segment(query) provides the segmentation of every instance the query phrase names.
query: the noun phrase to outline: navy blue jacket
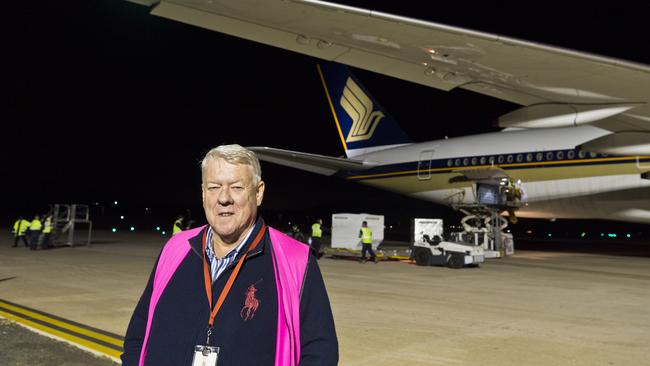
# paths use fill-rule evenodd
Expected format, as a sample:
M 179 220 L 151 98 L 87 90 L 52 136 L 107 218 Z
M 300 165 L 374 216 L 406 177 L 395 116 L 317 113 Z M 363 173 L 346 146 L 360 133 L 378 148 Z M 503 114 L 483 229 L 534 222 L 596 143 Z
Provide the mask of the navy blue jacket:
M 273 365 L 275 358 L 277 323 L 277 292 L 273 267 L 271 242 L 267 231 L 263 239 L 245 260 L 241 270 L 215 319 L 209 345 L 220 347 L 218 365 Z M 210 310 L 204 285 L 201 233 L 190 240 L 191 250 L 176 271 L 159 300 L 152 322 L 148 344 L 145 365 L 164 366 L 174 366 L 191 365 L 195 345 L 205 345 Z M 314 365 L 336 365 L 338 361 L 338 345 L 329 301 L 319 268 L 314 256 L 310 254 L 300 300 L 301 366 Z M 122 360 L 123 366 L 137 366 L 146 327 L 149 303 L 152 292 L 152 284 L 155 267 L 133 314 L 126 333 Z M 263 225 L 259 217 L 249 238 L 233 263 L 213 283 L 212 291 L 214 304 L 238 260 L 244 253 Z M 255 296 L 259 303 L 257 310 L 251 315 L 246 313 L 245 300 L 250 285 L 256 288 Z

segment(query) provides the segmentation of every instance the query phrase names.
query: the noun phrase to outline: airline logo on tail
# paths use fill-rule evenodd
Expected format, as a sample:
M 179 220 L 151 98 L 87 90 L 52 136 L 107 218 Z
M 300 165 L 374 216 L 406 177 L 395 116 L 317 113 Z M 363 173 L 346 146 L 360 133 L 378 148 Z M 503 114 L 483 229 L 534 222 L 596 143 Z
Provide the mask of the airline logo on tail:
M 366 140 L 370 139 L 380 121 L 385 117 L 384 113 L 379 110 L 373 112 L 374 105 L 371 99 L 367 96 L 353 79 L 349 77 L 344 88 L 340 101 L 340 105 L 350 117 L 352 121 L 352 125 L 345 141 L 350 142 Z

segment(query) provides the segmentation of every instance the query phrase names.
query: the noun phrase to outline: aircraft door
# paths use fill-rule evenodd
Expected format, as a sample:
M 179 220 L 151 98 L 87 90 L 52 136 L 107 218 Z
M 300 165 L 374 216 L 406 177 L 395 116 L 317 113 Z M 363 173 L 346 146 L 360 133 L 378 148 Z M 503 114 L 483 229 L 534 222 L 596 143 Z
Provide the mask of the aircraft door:
M 418 180 L 431 180 L 431 168 L 432 160 L 435 152 L 434 148 L 430 150 L 424 150 L 420 152 L 417 172 L 418 176 Z
M 644 164 L 640 161 L 641 157 L 640 156 L 636 156 L 636 164 L 638 169 L 646 169 L 650 168 L 650 164 Z

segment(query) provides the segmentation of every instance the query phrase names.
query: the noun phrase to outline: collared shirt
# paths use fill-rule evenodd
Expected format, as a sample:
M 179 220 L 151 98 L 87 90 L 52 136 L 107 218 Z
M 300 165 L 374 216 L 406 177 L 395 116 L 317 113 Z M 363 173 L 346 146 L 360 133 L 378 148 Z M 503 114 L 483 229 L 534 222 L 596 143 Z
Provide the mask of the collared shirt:
M 208 230 L 206 236 L 206 257 L 210 263 L 212 283 L 214 282 L 227 267 L 234 262 L 239 252 L 248 240 L 253 230 L 254 226 L 249 230 L 245 238 L 232 250 L 222 258 L 218 258 L 214 252 L 212 246 L 212 238 L 213 232 L 211 226 L 208 225 Z

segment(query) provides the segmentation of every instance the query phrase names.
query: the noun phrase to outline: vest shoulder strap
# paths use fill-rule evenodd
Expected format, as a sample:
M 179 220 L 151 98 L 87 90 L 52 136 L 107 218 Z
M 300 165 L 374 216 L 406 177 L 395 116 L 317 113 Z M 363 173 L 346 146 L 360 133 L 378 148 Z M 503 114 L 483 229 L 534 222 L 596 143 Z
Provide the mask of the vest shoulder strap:
M 171 237 L 164 247 L 162 251 L 155 271 L 151 296 L 149 305 L 146 329 L 140 354 L 139 366 L 144 365 L 145 356 L 151 328 L 154 313 L 158 302 L 164 290 L 175 272 L 187 255 L 191 248 L 189 243 L 189 239 L 197 235 L 205 226 L 181 232 Z
M 272 228 L 268 228 L 273 250 L 274 266 L 278 296 L 278 320 L 275 363 L 276 366 L 297 366 L 300 359 L 300 299 L 309 257 L 309 247 L 305 244 L 298 241 Z

